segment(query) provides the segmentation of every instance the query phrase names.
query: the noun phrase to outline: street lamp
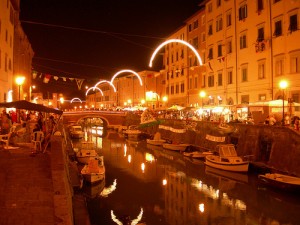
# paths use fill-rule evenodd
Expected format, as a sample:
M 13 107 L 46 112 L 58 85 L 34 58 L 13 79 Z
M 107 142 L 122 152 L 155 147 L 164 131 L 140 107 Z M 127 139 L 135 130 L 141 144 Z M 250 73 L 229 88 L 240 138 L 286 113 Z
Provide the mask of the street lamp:
M 25 80 L 25 77 L 23 76 L 19 76 L 17 77 L 16 78 L 16 83 L 19 87 L 19 101 L 20 99 L 21 87 L 23 84 Z
M 281 82 L 280 80 L 279 86 L 282 91 L 282 96 L 283 94 L 282 99 L 283 106 L 282 111 L 282 124 L 284 127 L 284 91 L 287 87 L 288 85 L 287 81 L 283 80 Z
M 205 91 L 201 91 L 199 94 L 200 98 L 201 96 L 202 102 L 202 109 L 203 107 L 203 99 L 206 95 L 206 92 Z

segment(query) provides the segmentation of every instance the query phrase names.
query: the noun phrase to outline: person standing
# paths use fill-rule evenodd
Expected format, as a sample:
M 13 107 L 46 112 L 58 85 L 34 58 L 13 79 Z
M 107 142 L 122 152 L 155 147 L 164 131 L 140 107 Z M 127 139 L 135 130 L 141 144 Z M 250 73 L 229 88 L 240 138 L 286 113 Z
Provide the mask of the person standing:
M 12 123 L 7 113 L 3 113 L 2 116 L 1 130 L 1 134 L 8 134 L 12 125 Z

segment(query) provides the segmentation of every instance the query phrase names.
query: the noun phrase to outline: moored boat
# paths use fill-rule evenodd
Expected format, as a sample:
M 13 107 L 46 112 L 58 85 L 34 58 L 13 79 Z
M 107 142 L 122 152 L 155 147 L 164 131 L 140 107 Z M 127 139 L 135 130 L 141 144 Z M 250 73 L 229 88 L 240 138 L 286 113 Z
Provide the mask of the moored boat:
M 249 161 L 244 161 L 241 157 L 237 156 L 237 153 L 233 144 L 223 144 L 215 146 L 217 147 L 213 155 L 209 155 L 205 157 L 205 165 L 210 166 L 218 169 L 236 172 L 248 172 L 249 165 Z
M 87 164 L 82 168 L 81 173 L 81 174 L 86 182 L 93 183 L 99 182 L 105 178 L 105 171 L 104 160 L 103 156 L 99 156 L 89 160 L 88 164 Z
M 88 164 L 89 160 L 99 156 L 98 155 L 97 152 L 93 149 L 81 149 L 76 153 L 76 157 L 78 161 L 79 162 L 83 164 Z
M 71 125 L 69 128 L 69 133 L 71 138 L 74 138 L 79 139 L 84 137 L 84 133 L 81 126 L 79 125 Z
M 154 140 L 156 139 L 148 139 L 146 140 L 147 144 L 159 146 L 164 145 L 162 144 L 166 143 L 166 140 L 162 139 Z
M 299 194 L 300 188 L 300 178 L 298 177 L 288 175 L 277 173 L 265 173 L 267 174 L 262 174 L 258 176 L 259 182 L 262 184 L 266 185 L 271 188 L 283 190 L 286 192 L 294 192 L 292 193 L 298 192 Z
M 185 149 L 189 146 L 191 145 L 189 144 L 180 144 L 170 143 L 166 143 L 162 145 L 163 147 L 164 148 L 168 150 L 177 151 L 185 151 Z

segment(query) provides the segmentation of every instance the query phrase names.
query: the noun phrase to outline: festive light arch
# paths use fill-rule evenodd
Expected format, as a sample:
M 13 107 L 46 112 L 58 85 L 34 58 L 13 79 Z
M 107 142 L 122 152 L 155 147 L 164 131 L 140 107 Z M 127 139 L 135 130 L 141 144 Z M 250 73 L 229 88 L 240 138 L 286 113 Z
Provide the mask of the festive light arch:
M 203 65 L 202 60 L 198 52 L 197 51 L 192 45 L 185 41 L 178 39 L 171 39 L 169 40 L 168 40 L 159 45 L 155 50 L 152 55 L 150 60 L 149 67 L 152 67 L 152 62 L 154 59 L 154 58 L 160 49 L 166 45 L 170 43 L 180 43 L 185 45 L 191 49 L 195 54 L 198 60 L 200 65 Z
M 139 74 L 132 70 L 127 69 L 123 69 L 125 70 L 122 70 L 113 75 L 112 80 L 111 78 L 111 82 L 112 84 L 114 80 L 119 74 L 124 73 L 133 73 L 139 80 L 141 87 L 143 84 L 141 77 L 140 78 Z
M 102 96 L 104 96 L 103 92 L 100 88 L 93 86 L 95 87 L 92 87 L 88 89 L 87 90 L 85 95 L 87 96 L 88 93 L 92 88 L 94 92 L 96 88 L 99 92 L 100 92 Z
M 79 98 L 73 98 L 71 101 L 72 104 L 74 101 L 80 101 L 78 102 L 82 103 L 82 100 Z
M 116 88 L 113 84 L 112 82 L 106 80 L 102 80 L 100 81 L 93 86 L 96 87 L 101 84 L 103 83 L 107 83 L 111 86 L 113 87 L 114 91 L 115 92 L 116 92 Z

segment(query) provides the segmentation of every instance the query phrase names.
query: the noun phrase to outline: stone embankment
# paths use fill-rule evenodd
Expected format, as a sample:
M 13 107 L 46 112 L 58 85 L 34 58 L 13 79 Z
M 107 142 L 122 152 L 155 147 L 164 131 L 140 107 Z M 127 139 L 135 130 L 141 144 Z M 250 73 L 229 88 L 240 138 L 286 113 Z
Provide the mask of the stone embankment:
M 253 125 L 238 123 L 234 123 L 223 126 L 221 126 L 217 123 L 197 121 L 199 122 L 191 122 L 187 127 L 186 121 L 166 120 L 160 125 L 157 125 L 149 127 L 141 128 L 146 132 L 153 135 L 158 131 L 161 133 L 162 138 L 168 139 L 175 142 L 187 143 L 199 146 L 208 149 L 214 149 L 220 139 L 216 138 L 217 142 L 206 137 L 221 137 L 226 141 L 221 143 L 231 143 L 236 145 L 238 155 L 247 157 L 254 163 L 264 165 L 270 169 L 293 175 L 300 176 L 300 144 L 300 133 L 290 127 L 261 125 Z M 182 133 L 174 132 L 174 129 L 186 129 L 186 132 Z M 161 129 L 162 125 L 172 127 L 172 129 Z

